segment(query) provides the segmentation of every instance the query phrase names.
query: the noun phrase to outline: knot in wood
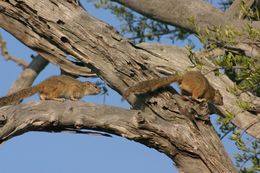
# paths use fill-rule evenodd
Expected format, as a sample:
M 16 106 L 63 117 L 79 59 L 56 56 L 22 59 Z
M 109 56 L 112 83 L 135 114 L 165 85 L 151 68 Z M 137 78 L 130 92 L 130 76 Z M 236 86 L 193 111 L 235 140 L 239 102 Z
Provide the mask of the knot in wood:
M 6 123 L 7 119 L 5 115 L 0 115 L 0 127 L 1 127 Z
M 75 128 L 80 129 L 84 126 L 84 124 L 82 118 L 80 118 L 76 120 L 75 125 L 74 123 Z
M 145 123 L 145 119 L 143 115 L 142 116 L 140 112 L 134 116 L 135 120 L 136 121 L 138 125 L 143 124 Z
M 199 103 L 201 104 L 196 104 L 191 108 L 193 109 L 195 118 L 196 118 L 203 120 L 207 120 L 205 121 L 209 120 L 209 114 L 208 103 Z
M 50 123 L 54 126 L 58 126 L 59 122 L 58 118 L 56 116 L 52 115 L 50 117 Z

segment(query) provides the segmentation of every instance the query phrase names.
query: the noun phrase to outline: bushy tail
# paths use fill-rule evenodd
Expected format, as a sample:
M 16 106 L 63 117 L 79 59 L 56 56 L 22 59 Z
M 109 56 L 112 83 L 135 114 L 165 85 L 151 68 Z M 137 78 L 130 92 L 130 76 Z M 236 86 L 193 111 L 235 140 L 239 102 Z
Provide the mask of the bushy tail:
M 139 83 L 134 86 L 128 88 L 125 92 L 123 96 L 124 96 L 124 98 L 128 97 L 131 93 L 138 94 L 140 94 L 154 91 L 162 87 L 165 87 L 169 85 L 174 82 L 180 82 L 182 79 L 182 77 L 178 75 L 170 75 L 172 76 L 163 77 L 161 78 L 144 81 Z
M 31 96 L 36 93 L 38 92 L 38 86 L 33 86 L 35 87 L 31 87 L 23 89 L 15 93 L 0 98 L 0 107 L 3 106 L 14 103 L 15 102 L 17 102 L 24 98 Z

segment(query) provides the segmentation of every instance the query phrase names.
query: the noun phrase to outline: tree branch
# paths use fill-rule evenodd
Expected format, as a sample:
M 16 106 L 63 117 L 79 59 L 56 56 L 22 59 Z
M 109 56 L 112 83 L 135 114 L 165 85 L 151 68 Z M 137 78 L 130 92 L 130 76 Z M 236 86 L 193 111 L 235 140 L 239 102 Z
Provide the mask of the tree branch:
M 199 0 L 163 0 L 165 1 L 159 0 L 110 0 L 119 3 L 143 15 L 156 20 L 162 22 L 178 27 L 182 28 L 190 32 L 200 35 L 206 36 L 206 38 L 210 37 L 209 40 L 218 40 L 221 46 L 231 50 L 235 47 L 243 52 L 248 56 L 252 56 L 257 57 L 260 53 L 260 48 L 254 45 L 258 44 L 253 42 L 245 45 L 230 43 L 218 37 L 215 30 L 219 30 L 223 32 L 227 29 L 231 28 L 238 32 L 242 32 L 248 27 L 249 23 L 248 21 L 241 20 L 227 17 L 224 13 L 215 8 L 207 2 Z M 250 39 L 243 36 L 236 35 L 236 43 L 248 40 L 250 43 Z M 259 23 L 253 22 L 251 26 L 256 29 L 260 29 Z M 250 50 L 256 51 L 256 53 L 251 54 Z M 208 33 L 210 30 L 210 34 Z
M 27 42 L 28 46 L 33 47 L 38 44 L 42 44 L 45 46 L 40 46 L 41 48 L 36 48 L 33 50 L 36 50 L 40 55 L 46 59 L 47 59 L 52 63 L 56 65 L 58 65 L 64 70 L 67 72 L 77 76 L 81 76 L 88 77 L 95 76 L 95 74 L 88 68 L 75 65 L 73 62 L 69 61 L 66 52 L 66 50 L 61 50 L 60 47 L 56 47 L 59 45 L 51 44 L 49 41 L 58 37 L 54 35 L 50 37 L 41 37 L 42 30 L 40 30 L 44 28 L 46 29 L 50 29 L 51 27 L 44 18 L 42 18 L 40 23 L 38 23 L 39 24 L 39 28 L 34 30 L 27 30 L 26 34 L 24 33 L 20 30 L 16 30 L 13 34 L 15 35 L 19 35 L 18 39 L 22 40 L 26 38 L 26 36 L 32 37 Z M 22 6 L 26 4 L 24 4 L 20 2 L 18 3 L 14 2 L 10 3 L 10 4 L 3 2 L 1 2 L 0 9 L 0 13 L 5 12 L 3 11 L 7 12 L 7 16 L 12 15 L 12 11 L 5 11 L 5 10 L 13 5 L 12 3 L 15 3 L 20 5 L 21 9 L 26 8 L 23 10 L 32 10 L 30 9 L 25 9 L 29 7 L 27 6 Z M 21 22 L 21 21 L 17 23 L 15 18 L 9 18 L 10 22 L 15 22 L 16 26 L 17 27 L 21 26 L 22 28 L 23 22 Z M 66 38 L 61 36 L 60 36 L 57 41 L 62 44 L 66 45 Z M 3 22 L 3 21 L 5 17 L 1 15 L 0 18 L 0 26 L 4 28 L 5 28 L 4 25 L 8 23 Z M 51 25 L 55 25 L 57 23 L 55 22 L 60 23 L 61 26 L 62 24 L 62 20 L 58 21 L 56 21 Z M 34 10 L 32 16 L 36 17 L 34 13 L 35 12 Z M 33 23 L 35 24 L 33 25 L 37 25 L 37 23 Z M 40 41 L 40 43 L 38 39 L 42 40 Z M 23 12 L 26 13 L 26 11 Z M 30 25 L 29 22 L 28 25 Z M 38 35 L 35 34 L 37 33 Z
M 23 68 L 24 70 L 27 66 L 28 68 L 28 63 L 25 61 L 21 59 L 17 58 L 14 56 L 10 54 L 9 53 L 7 49 L 5 40 L 2 37 L 0 33 L 0 50 L 1 54 L 4 58 L 6 61 L 10 60 L 12 61 Z
M 1 128 L 0 129 L 0 141 L 3 142 L 15 136 L 20 135 L 29 131 L 43 131 L 50 132 L 69 129 L 75 130 L 86 129 L 101 131 L 124 137 L 141 143 L 149 147 L 152 147 L 166 154 L 171 158 L 175 158 L 177 167 L 186 172 L 200 171 L 205 170 L 202 172 L 235 172 L 224 167 L 224 160 L 223 165 L 214 170 L 202 164 L 204 162 L 210 165 L 215 165 L 218 161 L 216 158 L 209 162 L 209 152 L 205 152 L 195 147 L 197 142 L 196 138 L 207 133 L 207 137 L 203 138 L 199 145 L 202 145 L 208 149 L 212 148 L 204 143 L 204 142 L 208 143 L 208 140 L 213 140 L 216 146 L 214 147 L 219 147 L 220 143 L 215 143 L 214 137 L 209 135 L 213 129 L 209 128 L 204 124 L 200 130 L 202 131 L 194 136 L 192 135 L 188 135 L 193 144 L 188 145 L 180 141 L 176 141 L 175 138 L 180 135 L 186 138 L 183 134 L 183 130 L 189 133 L 193 131 L 180 119 L 170 122 L 165 121 L 161 119 L 155 119 L 151 114 L 136 110 L 127 110 L 120 108 L 102 105 L 96 105 L 88 103 L 69 101 L 62 102 L 52 101 L 41 101 L 43 102 L 22 104 L 14 106 L 7 106 L 0 108 L 0 113 L 1 117 L 5 117 L 7 121 L 0 121 Z M 203 165 L 199 168 L 195 168 L 190 165 L 196 164 Z M 187 161 L 189 160 L 190 167 L 183 168 Z M 174 129 L 174 133 L 168 133 Z M 177 142 L 179 145 L 171 145 Z M 218 155 L 219 153 L 214 153 Z
M 29 131 L 47 131 L 47 132 L 68 130 L 68 131 L 84 129 L 99 130 L 111 133 L 117 135 L 126 137 L 131 138 L 138 135 L 134 130 L 130 130 L 136 128 L 134 124 L 134 117 L 141 113 L 138 111 L 132 111 L 114 107 L 101 105 L 100 106 L 89 103 L 67 101 L 63 103 L 59 102 L 51 101 L 44 101 L 39 103 L 35 103 L 21 104 L 13 106 L 8 106 L 0 108 L 0 115 L 6 117 L 6 123 L 0 123 L 3 126 L 0 129 L 0 140 L 3 142 L 11 138 Z
M 144 0 L 110 0 L 119 3 L 132 9 L 133 10 L 138 12 L 150 18 L 182 28 L 193 33 L 197 33 L 197 27 L 203 30 L 203 28 L 210 28 L 213 26 L 218 26 L 235 28 L 240 27 L 241 30 L 245 24 L 242 20 L 238 20 L 234 19 L 234 20 L 227 19 L 226 15 L 222 12 L 215 8 L 210 4 L 208 2 L 197 0 L 192 1 L 188 0 L 166 0 L 162 1 L 158 0 L 152 0 L 148 1 Z M 193 17 L 196 21 L 197 26 L 194 26 L 192 22 L 188 21 Z M 185 11 L 181 10 L 185 8 Z

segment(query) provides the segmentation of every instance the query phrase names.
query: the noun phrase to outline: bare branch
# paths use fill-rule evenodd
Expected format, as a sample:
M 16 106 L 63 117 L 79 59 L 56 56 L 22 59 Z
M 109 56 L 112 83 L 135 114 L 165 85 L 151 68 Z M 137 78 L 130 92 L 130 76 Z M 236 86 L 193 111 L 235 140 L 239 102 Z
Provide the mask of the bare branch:
M 44 102 L 21 104 L 14 106 L 7 106 L 0 108 L 0 115 L 6 117 L 5 123 L 2 122 L 0 130 L 0 139 L 2 142 L 15 136 L 20 135 L 29 131 L 45 131 L 49 132 L 70 129 L 74 130 L 87 129 L 106 132 L 127 138 L 141 143 L 149 147 L 152 147 L 166 154 L 171 158 L 175 158 L 176 164 L 178 168 L 187 172 L 192 172 L 196 171 L 221 173 L 226 172 L 236 172 L 236 170 L 226 166 L 224 160 L 213 159 L 211 162 L 209 159 L 210 155 L 208 151 L 212 151 L 216 152 L 214 156 L 220 157 L 221 152 L 213 148 L 218 148 L 220 144 L 213 139 L 215 135 L 211 136 L 213 129 L 211 128 L 207 128 L 207 124 L 198 122 L 200 127 L 200 132 L 195 134 L 195 136 L 190 134 L 195 129 L 190 129 L 182 119 L 176 119 L 173 121 L 165 121 L 161 119 L 154 118 L 152 114 L 136 110 L 127 110 L 120 108 L 102 105 L 96 105 L 88 103 L 69 101 L 64 102 L 44 101 Z M 186 145 L 183 141 L 186 137 L 188 139 L 193 143 Z M 183 140 L 177 142 L 175 138 L 181 134 Z M 216 168 L 212 168 L 204 165 L 213 165 L 220 164 L 220 166 Z M 215 146 L 210 147 L 210 141 L 215 143 Z M 203 152 L 200 148 L 207 148 L 207 152 Z M 197 168 L 191 166 L 196 164 L 201 166 Z M 190 166 L 183 167 L 188 162 Z M 200 138 L 206 134 L 208 135 L 205 138 Z M 177 143 L 177 145 L 172 145 L 172 143 Z M 189 152 L 185 153 L 188 148 Z
M 226 49 L 231 49 L 235 47 L 248 55 L 256 57 L 260 54 L 260 47 L 254 47 L 255 44 L 250 44 L 243 45 L 231 43 L 226 42 L 226 40 L 221 40 L 215 33 L 214 28 L 223 29 L 223 31 L 227 28 L 232 28 L 239 32 L 243 32 L 249 25 L 248 21 L 240 20 L 227 17 L 224 13 L 215 8 L 207 2 L 198 0 L 166 0 L 162 1 L 158 0 L 111 0 L 126 6 L 139 13 L 150 18 L 178 27 L 182 28 L 193 33 L 200 35 L 205 35 L 213 38 L 209 38 L 209 40 L 218 40 L 221 44 L 221 46 L 225 46 Z M 239 43 L 241 41 L 250 41 L 250 39 L 237 35 L 236 38 L 236 43 Z M 251 27 L 256 29 L 260 29 L 260 24 L 252 21 Z M 251 50 L 253 50 L 257 53 L 251 53 Z M 206 33 L 210 30 L 211 32 L 210 34 Z
M 130 111 L 119 108 L 112 107 L 108 106 L 100 106 L 89 103 L 67 101 L 63 103 L 59 102 L 51 101 L 43 101 L 45 102 L 35 103 L 21 104 L 14 106 L 9 106 L 0 108 L 1 115 L 6 117 L 8 121 L 4 124 L 0 130 L 0 138 L 2 142 L 6 140 L 31 130 L 40 131 L 63 131 L 69 129 L 76 131 L 85 128 L 93 130 L 99 130 L 106 129 L 110 133 L 122 136 L 124 135 L 129 137 L 134 136 L 129 130 L 125 129 L 120 129 L 120 127 L 129 126 L 133 129 L 133 116 L 138 115 L 141 111 Z M 21 110 L 14 114 L 11 113 L 10 110 Z M 29 113 L 30 109 L 35 111 Z
M 68 54 L 70 53 L 66 52 L 66 47 L 64 50 L 60 50 L 57 46 L 58 45 L 53 45 L 49 42 L 49 38 L 40 38 L 44 46 L 44 48 L 38 49 L 33 49 L 35 50 L 43 57 L 48 60 L 52 63 L 56 65 L 59 65 L 62 69 L 68 73 L 78 76 L 88 77 L 97 76 L 87 67 L 83 67 L 75 65 L 74 63 L 69 60 L 68 59 L 66 53 Z M 37 38 L 36 38 L 31 37 L 27 42 L 28 46 L 34 47 L 34 44 L 38 44 Z M 19 35 L 18 39 L 25 38 L 25 33 L 21 30 L 16 30 L 14 34 L 18 34 Z M 66 38 L 62 36 L 60 36 L 59 40 L 56 40 L 62 44 L 66 44 L 63 42 L 66 42 Z M 50 27 L 46 22 L 47 21 L 42 21 L 43 23 L 43 27 L 51 28 Z M 4 28 L 6 28 L 2 26 L 6 24 L 5 22 L 4 24 L 2 17 L 0 17 L 1 18 L 0 22 L 0 26 Z M 30 30 L 28 30 L 27 35 L 28 37 L 31 34 L 35 36 L 34 32 Z M 34 31 L 39 34 L 41 33 L 40 28 L 36 30 Z M 76 52 L 70 54 L 73 56 L 76 55 L 78 56 Z M 19 25 L 23 25 L 20 23 L 15 27 L 19 27 Z M 1 7 L 0 6 L 0 11 L 1 13 L 1 9 L 6 9 Z M 15 19 L 10 19 L 10 23 L 11 22 Z M 51 36 L 55 38 L 57 36 Z M 55 23 L 59 21 L 55 21 Z
M 10 54 L 9 53 L 7 49 L 5 40 L 2 37 L 0 33 L 0 50 L 1 54 L 4 58 L 7 61 L 11 60 L 12 61 L 17 64 L 17 65 L 22 67 L 24 70 L 28 65 L 28 63 L 21 59 L 17 58 L 14 56 Z
M 162 1 L 158 0 L 152 0 L 148 1 L 144 0 L 111 0 L 118 3 L 119 3 L 128 7 L 135 11 L 136 11 L 150 18 L 176 26 L 185 29 L 190 32 L 197 33 L 197 28 L 203 29 L 210 28 L 213 26 L 224 27 L 230 27 L 235 28 L 240 27 L 241 30 L 245 24 L 242 20 L 232 20 L 227 18 L 224 13 L 217 9 L 207 2 L 203 1 L 196 0 L 192 1 L 188 0 L 166 0 Z M 196 22 L 196 27 L 190 20 L 193 18 Z

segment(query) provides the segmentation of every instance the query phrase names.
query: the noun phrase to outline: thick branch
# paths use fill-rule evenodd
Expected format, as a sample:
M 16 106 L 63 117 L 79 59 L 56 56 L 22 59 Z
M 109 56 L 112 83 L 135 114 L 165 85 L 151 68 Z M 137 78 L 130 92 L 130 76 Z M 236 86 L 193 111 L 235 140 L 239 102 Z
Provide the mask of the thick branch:
M 160 119 L 156 119 L 150 114 L 135 110 L 127 110 L 110 106 L 98 105 L 80 102 L 67 101 L 62 103 L 53 101 L 43 101 L 45 102 L 21 104 L 14 106 L 8 106 L 0 108 L 1 119 L 0 123 L 3 127 L 0 128 L 0 139 L 2 142 L 15 136 L 20 135 L 29 131 L 45 131 L 49 132 L 56 131 L 76 130 L 85 129 L 96 130 L 106 132 L 127 138 L 144 144 L 147 146 L 152 147 L 166 154 L 171 158 L 175 158 L 176 164 L 179 168 L 185 172 L 232 172 L 236 171 L 225 168 L 225 161 L 222 159 L 223 165 L 212 170 L 204 165 L 203 161 L 210 165 L 215 165 L 218 160 L 213 158 L 209 159 L 210 155 L 211 147 L 203 142 L 208 142 L 208 140 L 214 141 L 215 147 L 219 147 L 221 144 L 215 141 L 214 136 L 209 136 L 211 129 L 206 130 L 208 125 L 205 125 L 201 130 L 201 134 L 192 135 L 188 135 L 192 143 L 187 145 L 181 141 L 175 141 L 177 136 L 182 136 L 186 138 L 183 133 L 184 128 L 189 134 L 189 129 L 181 119 L 170 122 L 164 121 Z M 209 150 L 205 152 L 195 147 L 197 141 L 196 137 L 206 135 L 203 133 L 207 133 L 207 136 L 199 143 Z M 193 167 L 194 163 L 202 166 L 200 168 Z M 214 157 L 219 157 L 219 153 L 215 153 Z M 176 142 L 180 144 L 177 146 L 172 144 Z M 184 168 L 188 161 L 189 165 L 188 167 Z M 2 120 L 5 116 L 6 121 Z M 188 148 L 189 152 L 185 153 Z
M 188 0 L 148 0 L 150 1 L 144 0 L 111 0 L 117 2 L 130 8 L 150 18 L 176 26 L 180 27 L 192 32 L 197 33 L 197 28 L 203 29 L 210 28 L 214 26 L 230 27 L 235 28 L 239 27 L 242 29 L 245 24 L 240 20 L 231 20 L 226 17 L 224 13 L 215 8 L 205 1 L 197 0 L 192 1 Z M 190 19 L 195 18 L 197 26 L 194 26 Z
M 234 48 L 245 52 L 244 55 L 256 57 L 260 54 L 260 48 L 256 46 L 251 45 L 256 43 L 250 39 L 237 35 L 236 39 L 237 45 L 232 43 L 232 44 L 218 37 L 218 34 L 214 33 L 218 30 L 224 32 L 225 29 L 232 29 L 238 32 L 242 32 L 247 28 L 250 22 L 237 19 L 231 18 L 212 6 L 207 2 L 200 0 L 147 0 L 112 0 L 130 8 L 135 11 L 150 18 L 178 27 L 182 28 L 186 30 L 197 34 L 198 35 L 203 35 L 210 40 L 217 41 L 221 46 L 231 50 Z M 259 23 L 252 22 L 252 27 L 256 29 L 260 29 Z M 243 41 L 249 42 L 249 44 L 242 44 L 238 42 Z M 250 53 L 254 51 L 257 53 Z M 210 31 L 210 34 L 207 33 Z
M 37 23 L 32 23 L 30 24 L 35 25 L 39 25 L 39 27 L 34 29 L 35 30 L 27 30 L 25 34 L 23 31 L 18 29 L 14 31 L 13 35 L 17 38 L 22 41 L 22 40 L 27 39 L 27 43 L 29 47 L 34 47 L 37 52 L 46 59 L 47 59 L 52 63 L 56 65 L 58 65 L 62 68 L 67 72 L 78 76 L 82 76 L 86 77 L 95 76 L 95 75 L 91 70 L 86 67 L 84 67 L 78 66 L 73 63 L 67 59 L 66 50 L 65 53 L 58 47 L 57 46 L 59 45 L 51 44 L 49 41 L 58 37 L 59 37 L 57 41 L 62 44 L 65 44 L 66 40 L 61 39 L 64 37 L 54 35 L 50 37 L 41 37 L 43 32 L 44 28 L 49 30 L 51 26 L 48 25 L 46 21 L 42 18 L 40 23 L 36 22 Z M 12 16 L 12 10 L 10 11 L 5 11 L 13 5 L 16 5 L 11 3 L 9 4 L 2 1 L 0 7 L 0 12 L 6 12 L 6 16 L 4 16 L 0 15 L 0 26 L 8 30 L 10 26 L 6 25 L 7 23 L 4 22 L 4 20 L 11 20 L 8 22 L 14 22 L 17 27 L 21 26 L 22 28 L 23 24 L 25 24 L 27 19 L 19 21 L 20 22 L 15 22 L 19 18 L 6 17 L 8 16 Z M 22 3 L 16 3 L 20 5 L 21 10 L 23 10 L 23 8 L 28 8 Z M 36 17 L 34 13 L 37 11 L 33 11 L 31 15 L 31 17 Z M 44 44 L 42 45 L 37 45 L 42 48 L 36 48 L 35 45 L 39 44 Z M 28 25 L 33 21 L 28 20 L 29 23 L 27 23 Z M 26 14 L 26 10 L 33 10 L 31 9 L 24 9 Z M 29 36 L 30 38 L 28 39 L 25 37 Z M 6 7 L 4 6 L 7 5 Z M 37 33 L 38 35 L 35 34 Z
M 48 131 L 51 127 L 66 129 L 66 128 L 83 129 L 85 128 L 95 130 L 101 130 L 109 132 L 116 135 L 125 136 L 129 138 L 136 136 L 130 129 L 134 128 L 133 118 L 138 115 L 141 111 L 132 111 L 114 107 L 98 105 L 87 103 L 68 101 L 64 102 L 64 103 L 52 101 L 44 101 L 46 102 L 36 103 L 21 104 L 14 106 L 1 107 L 0 115 L 6 117 L 7 123 L 0 122 L 3 126 L 0 130 L 0 138 L 2 142 L 13 137 L 24 133 L 32 130 L 43 131 Z

